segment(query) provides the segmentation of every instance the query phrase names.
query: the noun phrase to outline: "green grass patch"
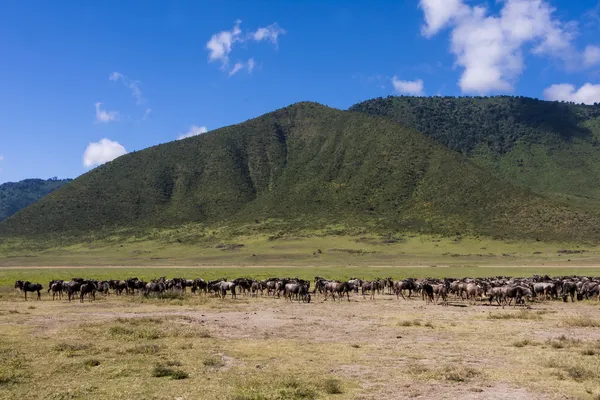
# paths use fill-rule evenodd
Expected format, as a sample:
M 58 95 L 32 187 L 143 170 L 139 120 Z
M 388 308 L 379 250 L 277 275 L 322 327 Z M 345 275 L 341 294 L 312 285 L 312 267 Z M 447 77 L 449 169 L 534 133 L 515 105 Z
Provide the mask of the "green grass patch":
M 175 369 L 163 364 L 156 364 L 152 371 L 152 377 L 168 377 L 174 380 L 178 380 L 187 379 L 190 375 L 184 371 L 179 369 Z

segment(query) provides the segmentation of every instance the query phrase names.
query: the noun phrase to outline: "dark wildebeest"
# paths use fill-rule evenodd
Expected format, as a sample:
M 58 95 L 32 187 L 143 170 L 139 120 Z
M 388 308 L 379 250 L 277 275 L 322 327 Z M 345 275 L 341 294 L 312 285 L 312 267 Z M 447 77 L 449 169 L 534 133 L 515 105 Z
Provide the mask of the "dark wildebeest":
M 251 291 L 252 282 L 253 281 L 247 278 L 238 278 L 234 280 L 233 279 L 233 283 L 240 289 L 238 289 L 241 294 L 246 295 L 246 293 Z
M 397 297 L 398 299 L 401 295 L 404 300 L 406 298 L 405 297 L 403 293 L 404 290 L 408 290 L 408 298 L 410 298 L 413 290 L 414 292 L 417 288 L 417 286 L 413 278 L 407 278 L 407 279 L 400 281 L 394 282 L 394 290 Z
M 308 292 L 308 285 L 306 284 L 295 281 L 288 283 L 284 286 L 283 292 L 285 297 L 291 302 L 294 295 L 297 297 L 298 302 L 303 301 L 309 303 L 311 298 Z
M 54 301 L 56 296 L 58 293 L 59 299 L 62 299 L 63 283 L 65 283 L 61 280 L 50 280 L 49 285 L 48 294 L 51 290 L 53 294 L 53 299 Z
M 67 292 L 68 298 L 68 300 L 71 301 L 75 294 L 75 293 L 80 291 L 80 288 L 84 281 L 83 279 L 79 278 L 73 278 L 71 281 L 63 283 L 63 289 Z
M 108 281 L 102 281 L 98 283 L 97 291 L 101 293 L 105 296 L 107 296 L 111 293 L 109 293 L 110 286 Z
M 162 297 L 163 292 L 166 290 L 166 286 L 164 282 L 160 280 L 155 282 L 154 281 L 146 284 L 144 289 L 143 290 L 143 296 L 148 297 L 150 292 L 154 293 L 158 293 L 158 297 Z
M 252 283 L 250 291 L 251 291 L 251 296 L 256 296 L 256 294 L 260 291 L 261 296 L 262 296 L 265 288 L 266 288 L 266 284 L 264 281 L 260 281 L 254 280 Z
M 336 281 L 332 282 L 328 282 L 325 286 L 325 299 L 327 298 L 327 294 L 330 292 L 333 300 L 335 301 L 335 297 L 336 293 L 340 298 L 340 302 L 344 295 L 344 293 L 347 297 L 347 300 L 350 301 L 349 296 L 350 291 L 354 290 L 354 286 L 348 282 L 339 282 Z
M 374 281 L 364 281 L 362 285 L 361 289 L 363 297 L 364 298 L 366 292 L 370 292 L 370 299 L 373 300 L 378 287 L 378 282 Z
M 426 282 L 425 281 L 422 285 L 422 297 L 426 302 L 426 304 L 435 302 L 434 301 L 434 291 L 433 287 L 430 283 Z
M 25 296 L 25 300 L 27 300 L 27 292 L 37 292 L 37 300 L 41 300 L 41 295 L 40 291 L 44 288 L 41 284 L 37 283 L 32 283 L 28 281 L 24 281 L 18 280 L 15 283 L 15 288 L 20 290 L 20 291 L 24 292 Z
M 568 297 L 570 296 L 573 303 L 575 300 L 575 295 L 577 291 L 577 286 L 575 282 L 571 281 L 564 281 L 562 284 L 562 290 L 561 294 L 564 302 L 568 302 Z
M 80 287 L 80 302 L 83 303 L 84 301 L 84 296 L 87 294 L 90 302 L 94 300 L 95 300 L 95 294 L 98 287 L 97 283 L 93 281 L 89 280 L 83 282 Z
M 208 284 L 207 283 L 204 279 L 200 278 L 196 278 L 193 282 L 193 287 L 192 285 L 191 291 L 192 293 L 196 293 L 197 291 L 207 293 L 208 288 Z

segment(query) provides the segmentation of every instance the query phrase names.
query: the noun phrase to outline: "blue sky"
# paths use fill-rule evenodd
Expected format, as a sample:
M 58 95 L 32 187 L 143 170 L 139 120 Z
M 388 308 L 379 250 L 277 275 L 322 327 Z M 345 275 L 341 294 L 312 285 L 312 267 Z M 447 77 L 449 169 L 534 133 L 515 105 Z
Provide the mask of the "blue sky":
M 393 94 L 440 95 L 450 96 L 508 94 L 591 103 L 600 101 L 600 3 L 596 0 L 508 0 L 284 1 L 197 2 L 193 1 L 21 1 L 3 1 L 0 13 L 0 183 L 34 177 L 75 177 L 118 155 L 239 122 L 299 101 L 311 100 L 342 109 L 365 99 Z

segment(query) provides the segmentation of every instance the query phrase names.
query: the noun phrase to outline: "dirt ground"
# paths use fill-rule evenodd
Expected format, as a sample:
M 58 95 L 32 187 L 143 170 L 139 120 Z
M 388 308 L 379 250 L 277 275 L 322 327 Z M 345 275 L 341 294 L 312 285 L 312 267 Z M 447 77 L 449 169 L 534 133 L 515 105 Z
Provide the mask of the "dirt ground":
M 453 301 L 450 306 L 427 305 L 420 299 L 403 300 L 391 295 L 378 295 L 374 301 L 355 295 L 348 301 L 331 301 L 316 297 L 311 304 L 288 302 L 282 299 L 241 296 L 224 300 L 189 294 L 183 298 L 143 300 L 138 297 L 101 297 L 93 304 L 45 299 L 29 302 L 6 290 L 0 298 L 0 398 L 16 398 L 19 393 L 42 393 L 49 399 L 78 398 L 236 399 L 304 399 L 309 398 L 412 399 L 533 399 L 600 398 L 600 305 L 596 302 L 564 303 L 556 301 L 536 303 L 515 309 Z M 182 380 L 153 376 L 153 370 L 159 363 L 170 363 L 189 375 Z

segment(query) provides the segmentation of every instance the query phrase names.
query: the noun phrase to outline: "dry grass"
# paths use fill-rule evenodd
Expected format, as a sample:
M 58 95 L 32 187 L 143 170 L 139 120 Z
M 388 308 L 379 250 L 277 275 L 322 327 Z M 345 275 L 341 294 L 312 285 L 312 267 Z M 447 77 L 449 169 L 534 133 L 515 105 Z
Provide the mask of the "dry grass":
M 520 340 L 513 342 L 513 346 L 519 348 L 525 347 L 528 346 L 535 346 L 540 344 L 530 339 L 523 339 L 521 340 Z
M 490 312 L 487 317 L 488 319 L 497 320 L 508 320 L 512 319 L 525 320 L 538 320 L 542 319 L 542 315 L 546 313 L 540 311 L 534 312 L 527 310 L 520 310 L 515 312 Z
M 0 314 L 0 398 L 18 398 L 25 390 L 42 393 L 49 399 L 72 398 L 100 399 L 111 398 L 223 398 L 227 400 L 379 398 L 415 397 L 435 398 L 442 387 L 447 398 L 469 393 L 469 398 L 542 398 L 555 396 L 593 399 L 599 392 L 594 376 L 600 372 L 600 332 L 589 328 L 587 324 L 564 326 L 564 321 L 570 317 L 595 319 L 598 307 L 591 303 L 544 302 L 544 310 L 504 310 L 478 306 L 459 308 L 424 305 L 421 300 L 396 300 L 394 296 L 379 296 L 373 301 L 363 301 L 361 297 L 351 297 L 351 302 L 324 302 L 317 296 L 311 304 L 291 304 L 272 298 L 217 299 L 187 295 L 182 299 L 170 300 L 110 297 L 83 304 L 43 300 L 31 311 L 23 301 L 0 299 L 0 308 L 17 312 Z
M 561 322 L 561 326 L 568 327 L 584 327 L 586 328 L 593 327 L 595 328 L 600 327 L 600 320 L 591 317 L 586 315 L 577 315 L 573 316 L 569 316 L 562 318 Z

